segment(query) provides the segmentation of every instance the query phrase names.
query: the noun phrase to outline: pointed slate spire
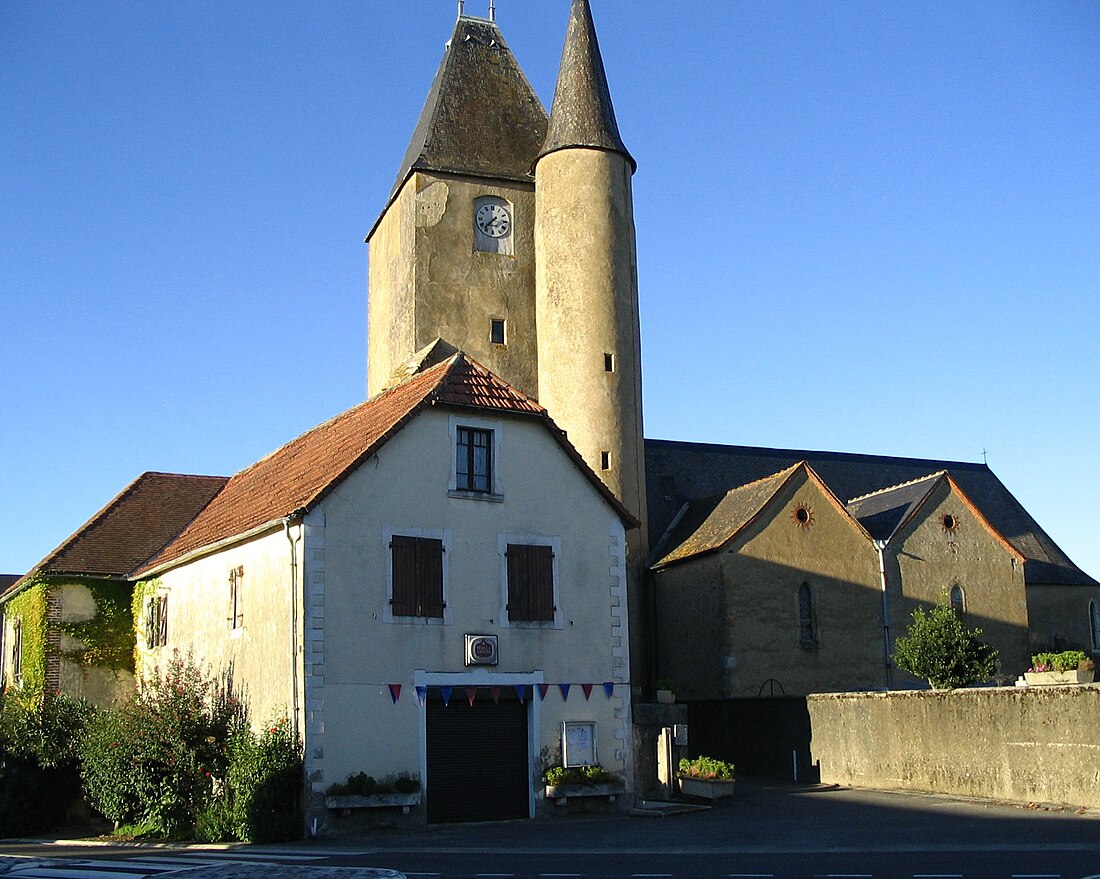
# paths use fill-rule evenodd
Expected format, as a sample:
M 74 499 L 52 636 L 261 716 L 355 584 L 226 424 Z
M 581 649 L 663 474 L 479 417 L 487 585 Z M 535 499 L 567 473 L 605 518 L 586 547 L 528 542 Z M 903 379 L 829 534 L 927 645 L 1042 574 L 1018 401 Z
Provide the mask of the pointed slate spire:
M 530 182 L 532 167 L 546 135 L 547 113 L 494 22 L 488 20 L 461 16 L 456 25 L 397 176 L 391 201 L 414 170 L 439 171 Z
M 621 153 L 630 161 L 632 168 L 636 169 L 636 163 L 623 142 L 618 129 L 606 76 L 588 0 L 574 0 L 571 13 L 548 130 L 539 158 L 557 150 L 573 147 L 591 147 Z

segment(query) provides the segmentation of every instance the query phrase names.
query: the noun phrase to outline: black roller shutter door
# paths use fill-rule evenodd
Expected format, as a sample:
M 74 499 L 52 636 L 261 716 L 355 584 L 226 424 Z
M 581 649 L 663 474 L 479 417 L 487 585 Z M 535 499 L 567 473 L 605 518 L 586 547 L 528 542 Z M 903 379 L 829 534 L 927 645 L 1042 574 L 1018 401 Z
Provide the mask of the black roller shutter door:
M 430 698 L 426 706 L 426 777 L 427 819 L 429 823 L 505 820 L 530 817 L 527 705 L 514 699 L 494 703 L 487 689 L 479 689 L 474 706 L 470 707 L 464 687 L 456 687 L 447 708 L 439 697 Z

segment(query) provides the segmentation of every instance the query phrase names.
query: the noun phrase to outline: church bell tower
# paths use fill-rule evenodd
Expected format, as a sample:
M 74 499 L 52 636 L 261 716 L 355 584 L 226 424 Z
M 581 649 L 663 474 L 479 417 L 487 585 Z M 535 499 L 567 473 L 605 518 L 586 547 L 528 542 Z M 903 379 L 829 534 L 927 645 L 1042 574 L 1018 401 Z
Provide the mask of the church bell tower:
M 631 181 L 636 165 L 620 136 L 588 0 L 574 0 L 547 134 L 535 167 L 536 311 L 539 361 L 538 398 L 589 464 L 643 525 L 630 541 L 638 562 L 647 544 L 636 248 Z

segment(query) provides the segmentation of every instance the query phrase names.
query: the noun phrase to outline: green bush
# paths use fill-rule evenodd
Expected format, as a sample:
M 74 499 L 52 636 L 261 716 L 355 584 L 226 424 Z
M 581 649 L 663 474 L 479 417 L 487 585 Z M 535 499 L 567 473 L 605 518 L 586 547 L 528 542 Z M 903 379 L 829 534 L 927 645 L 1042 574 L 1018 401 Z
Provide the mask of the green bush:
M 980 629 L 967 630 L 954 610 L 945 603 L 939 603 L 928 611 L 919 608 L 913 611 L 913 620 L 904 636 L 897 638 L 893 660 L 897 666 L 926 681 L 934 688 L 945 689 L 960 687 L 989 679 L 995 671 L 997 651 L 979 640 Z
M 735 773 L 734 765 L 718 759 L 705 756 L 700 756 L 692 759 L 682 758 L 679 763 L 679 775 L 709 780 L 733 780 Z
M 1037 654 L 1032 656 L 1032 666 L 1030 670 L 1035 672 L 1050 671 L 1062 672 L 1078 670 L 1090 662 L 1089 657 L 1081 650 L 1067 650 L 1055 653 L 1051 652 Z
M 228 811 L 232 815 L 235 838 L 250 842 L 275 842 L 298 838 L 302 834 L 303 822 L 300 800 L 302 781 L 302 764 L 300 743 L 285 719 L 269 725 L 258 737 L 243 729 L 231 738 L 229 764 L 223 796 L 229 803 Z
M 40 832 L 63 822 L 66 812 L 80 800 L 79 751 L 85 727 L 94 710 L 88 703 L 59 695 L 44 695 L 19 691 L 9 691 L 0 702 L 0 837 Z
M 194 832 L 197 816 L 205 810 L 213 794 L 216 780 L 224 778 L 228 765 L 227 745 L 231 735 L 244 727 L 246 715 L 233 695 L 230 679 L 216 681 L 208 679 L 190 657 L 183 659 L 177 653 L 167 664 L 162 676 L 149 682 L 117 710 L 101 710 L 90 725 L 82 751 L 84 788 L 91 804 L 116 824 L 137 824 L 147 827 L 156 835 L 171 838 L 186 838 Z
M 593 786 L 600 784 L 616 782 L 620 780 L 617 776 L 607 771 L 597 763 L 593 765 L 568 767 L 556 766 L 547 769 L 545 773 L 545 780 L 548 785 L 570 785 Z

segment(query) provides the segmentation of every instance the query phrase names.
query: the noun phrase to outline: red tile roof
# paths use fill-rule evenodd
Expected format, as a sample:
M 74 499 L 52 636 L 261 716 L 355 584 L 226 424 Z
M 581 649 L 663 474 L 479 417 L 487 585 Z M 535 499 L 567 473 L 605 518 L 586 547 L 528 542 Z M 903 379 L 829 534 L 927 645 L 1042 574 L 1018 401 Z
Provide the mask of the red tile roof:
M 266 527 L 298 512 L 309 510 L 425 407 L 440 404 L 533 416 L 543 421 L 559 443 L 628 523 L 634 521 L 553 424 L 541 406 L 460 352 L 400 384 L 314 428 L 231 478 L 223 490 L 182 533 L 135 574 L 142 575 L 204 548 Z
M 17 591 L 25 581 L 36 575 L 71 575 L 121 579 L 141 565 L 178 535 L 228 482 L 228 478 L 147 472 L 139 477 L 41 562 L 27 575 L 5 589 L 0 598 Z

